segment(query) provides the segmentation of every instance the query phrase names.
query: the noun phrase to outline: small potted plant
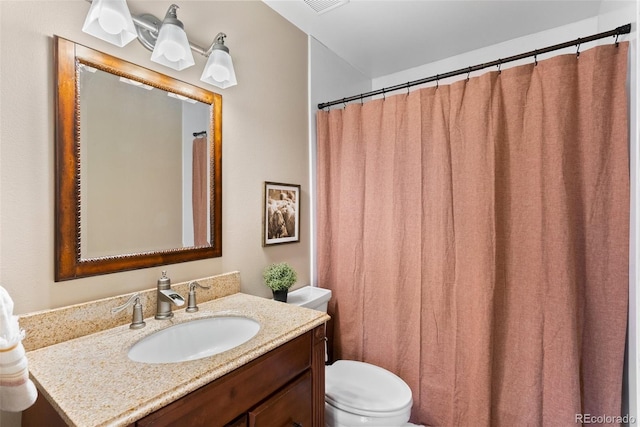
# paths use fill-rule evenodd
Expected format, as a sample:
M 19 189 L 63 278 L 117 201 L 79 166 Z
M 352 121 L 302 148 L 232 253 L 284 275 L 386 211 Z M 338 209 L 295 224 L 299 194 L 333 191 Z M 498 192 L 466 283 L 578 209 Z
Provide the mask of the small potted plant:
M 275 263 L 266 267 L 263 273 L 263 277 L 266 284 L 272 291 L 274 300 L 285 302 L 287 301 L 288 289 L 297 281 L 297 275 L 294 269 L 286 262 Z

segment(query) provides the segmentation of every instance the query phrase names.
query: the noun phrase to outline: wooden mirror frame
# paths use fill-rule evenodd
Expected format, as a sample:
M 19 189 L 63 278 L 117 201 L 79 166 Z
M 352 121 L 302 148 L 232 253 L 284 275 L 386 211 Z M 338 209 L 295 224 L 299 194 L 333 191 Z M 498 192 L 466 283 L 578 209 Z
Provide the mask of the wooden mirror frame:
M 55 90 L 55 281 L 60 281 L 175 263 L 184 262 L 222 256 L 222 96 L 70 41 L 54 35 Z M 210 136 L 210 231 L 210 245 L 96 258 L 82 259 L 80 249 L 80 167 L 79 72 L 78 68 L 81 63 L 109 73 L 139 81 L 157 88 L 189 97 L 212 106 L 211 128 L 207 130 Z

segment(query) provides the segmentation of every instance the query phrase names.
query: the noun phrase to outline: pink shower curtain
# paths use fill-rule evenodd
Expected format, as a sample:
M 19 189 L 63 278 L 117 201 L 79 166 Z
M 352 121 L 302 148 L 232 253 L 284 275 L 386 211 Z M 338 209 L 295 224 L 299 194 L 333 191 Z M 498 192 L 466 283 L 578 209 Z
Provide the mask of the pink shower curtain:
M 334 291 L 329 310 L 335 321 L 334 348 L 337 358 L 362 360 L 385 367 L 401 376 L 412 388 L 414 403 L 412 421 L 439 426 L 574 426 L 580 414 L 620 416 L 628 295 L 629 175 L 626 79 L 628 43 L 596 47 L 577 55 L 565 55 L 437 87 L 433 87 L 318 114 L 318 260 L 320 285 Z
M 192 153 L 192 204 L 194 232 L 194 242 L 195 246 L 203 246 L 208 244 L 207 229 L 208 199 L 207 194 L 208 189 L 207 172 L 207 162 L 208 158 L 207 151 L 207 137 L 198 137 L 193 140 Z

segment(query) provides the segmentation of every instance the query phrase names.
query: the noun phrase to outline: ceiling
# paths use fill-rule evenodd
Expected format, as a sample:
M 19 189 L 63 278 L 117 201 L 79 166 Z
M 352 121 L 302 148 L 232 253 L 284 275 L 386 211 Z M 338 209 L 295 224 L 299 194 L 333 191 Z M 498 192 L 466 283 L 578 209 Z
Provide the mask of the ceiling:
M 527 1 L 523 0 L 483 1 L 479 0 L 352 0 L 319 14 L 302 0 L 263 0 L 266 4 L 306 33 L 312 36 L 369 78 L 375 78 L 530 34 L 586 19 L 599 14 L 603 1 L 559 0 Z M 605 1 L 607 8 L 625 7 L 626 1 Z M 313 3 L 338 3 L 338 0 L 308 0 Z

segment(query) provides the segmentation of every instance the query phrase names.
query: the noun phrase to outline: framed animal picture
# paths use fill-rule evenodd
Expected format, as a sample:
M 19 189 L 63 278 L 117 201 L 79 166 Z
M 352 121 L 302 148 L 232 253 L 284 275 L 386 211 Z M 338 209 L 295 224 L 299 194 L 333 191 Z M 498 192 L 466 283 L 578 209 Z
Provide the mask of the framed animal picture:
M 276 244 L 300 242 L 300 185 L 269 182 L 264 182 L 264 189 L 263 226 L 263 246 L 267 246 Z

